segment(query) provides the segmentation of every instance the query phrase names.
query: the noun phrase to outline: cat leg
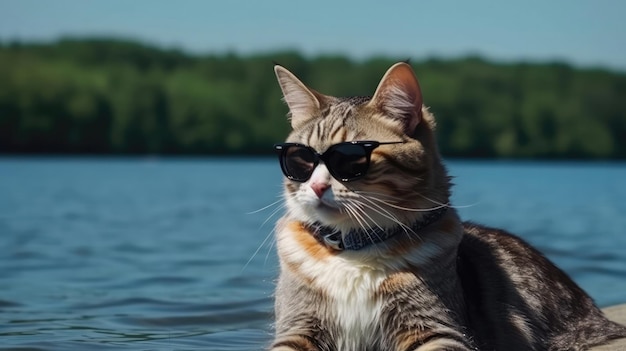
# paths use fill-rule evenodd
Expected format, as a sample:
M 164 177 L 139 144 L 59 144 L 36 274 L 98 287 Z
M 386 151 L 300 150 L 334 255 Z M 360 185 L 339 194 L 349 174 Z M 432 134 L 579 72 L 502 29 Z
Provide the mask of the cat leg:
M 465 343 L 454 339 L 442 337 L 443 338 L 432 339 L 425 342 L 422 340 L 413 343 L 407 346 L 400 346 L 397 350 L 404 351 L 470 351 L 474 351 L 477 349 Z
M 314 343 L 310 338 L 304 336 L 294 335 L 286 336 L 274 341 L 270 351 L 321 351 Z

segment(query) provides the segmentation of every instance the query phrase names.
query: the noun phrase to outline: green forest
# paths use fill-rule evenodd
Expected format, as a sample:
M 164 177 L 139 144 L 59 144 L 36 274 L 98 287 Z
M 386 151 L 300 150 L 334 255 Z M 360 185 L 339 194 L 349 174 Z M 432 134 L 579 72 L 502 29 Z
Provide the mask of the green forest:
M 335 96 L 371 95 L 385 71 L 393 63 L 407 58 L 377 57 L 357 60 L 339 55 L 308 56 L 288 51 L 244 55 L 232 53 L 199 55 L 122 39 L 66 39 L 47 44 L 11 42 L 0 43 L 0 154 L 259 155 L 271 153 L 273 144 L 284 139 L 290 128 L 272 68 L 275 61 L 291 70 L 313 89 Z M 562 62 L 531 63 L 525 62 L 498 63 L 478 57 L 446 59 L 432 58 L 410 61 L 420 81 L 425 101 L 437 117 L 439 150 L 447 157 L 494 158 L 539 158 L 626 159 L 626 73 L 596 68 L 576 68 Z

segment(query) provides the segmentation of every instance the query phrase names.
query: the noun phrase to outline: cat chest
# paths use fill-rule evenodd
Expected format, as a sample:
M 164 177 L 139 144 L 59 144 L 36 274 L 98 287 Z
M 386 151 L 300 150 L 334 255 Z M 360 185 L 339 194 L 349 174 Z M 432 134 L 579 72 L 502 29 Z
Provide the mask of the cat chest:
M 378 343 L 381 333 L 379 320 L 380 322 L 381 300 L 376 298 L 354 297 L 346 299 L 334 299 L 332 302 L 332 309 L 335 315 L 334 321 L 336 325 L 337 334 L 335 338 L 337 344 L 338 350 L 365 350 Z
M 345 266 L 340 262 L 335 262 L 334 268 L 324 269 L 320 268 L 324 273 L 317 276 L 315 282 L 318 288 L 323 290 L 327 298 L 328 310 L 333 316 L 328 316 L 333 322 L 337 334 L 335 339 L 339 350 L 364 350 L 377 343 L 382 333 L 380 320 L 383 303 L 383 298 L 379 292 L 380 285 L 386 278 L 385 272 L 368 266 Z
M 318 252 L 309 248 L 320 244 L 316 242 L 308 247 L 296 239 L 308 236 L 282 235 L 278 243 L 281 255 L 284 274 L 294 275 L 294 280 L 302 282 L 311 290 L 316 291 L 322 299 L 314 310 L 318 318 L 328 324 L 325 328 L 330 331 L 338 350 L 369 350 L 374 345 L 379 345 L 384 334 L 382 330 L 381 319 L 386 297 L 381 289 L 393 274 L 394 270 L 388 258 L 382 262 L 376 258 L 360 253 L 347 252 L 337 255 L 313 255 Z

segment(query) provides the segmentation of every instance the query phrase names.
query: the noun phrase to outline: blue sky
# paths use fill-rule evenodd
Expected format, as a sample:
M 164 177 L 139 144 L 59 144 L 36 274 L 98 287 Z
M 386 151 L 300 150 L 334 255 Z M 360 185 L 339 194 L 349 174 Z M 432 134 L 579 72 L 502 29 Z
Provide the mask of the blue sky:
M 626 0 L 592 0 L 458 1 L 439 0 L 433 1 L 357 1 L 235 0 L 221 1 L 185 0 L 173 1 L 149 0 L 0 0 L 0 40 L 52 40 L 64 36 L 116 36 L 136 39 L 166 47 L 174 47 L 195 53 L 223 52 L 227 50 L 245 53 L 283 49 L 296 49 L 306 54 L 337 53 L 359 58 L 380 54 L 393 57 L 418 59 L 435 55 L 442 57 L 455 57 L 471 54 L 479 54 L 494 60 L 514 61 L 523 60 L 539 61 L 562 60 L 577 66 L 601 66 L 626 72 Z

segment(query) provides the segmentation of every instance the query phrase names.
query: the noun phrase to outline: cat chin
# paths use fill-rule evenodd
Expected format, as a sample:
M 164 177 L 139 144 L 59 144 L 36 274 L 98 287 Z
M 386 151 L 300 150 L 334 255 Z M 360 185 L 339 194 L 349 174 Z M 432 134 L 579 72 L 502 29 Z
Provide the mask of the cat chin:
M 307 219 L 307 222 L 319 222 L 325 225 L 335 226 L 350 221 L 349 216 L 338 208 L 333 206 L 331 206 L 322 202 L 319 202 L 315 204 L 309 204 L 300 206 L 300 212 L 304 215 L 302 217 Z
M 389 213 L 381 215 L 380 213 L 368 213 L 362 215 L 361 224 L 349 215 L 349 213 L 338 204 L 330 197 L 319 198 L 306 193 L 302 193 L 296 197 L 288 198 L 288 206 L 290 216 L 296 220 L 306 223 L 319 223 L 325 226 L 333 227 L 343 232 L 355 229 L 361 229 L 365 226 L 372 227 L 392 228 L 397 226 L 397 221 L 393 221 L 389 220 Z M 393 218 L 398 218 L 398 221 L 407 219 L 392 213 Z
M 290 217 L 298 221 L 305 223 L 319 223 L 325 226 L 330 226 L 342 230 L 345 228 L 351 228 L 356 226 L 348 215 L 338 207 L 326 204 L 320 201 L 302 202 L 296 202 L 294 201 L 288 205 L 288 212 Z
M 363 226 L 348 215 L 348 214 L 336 207 L 329 206 L 322 204 L 318 204 L 316 205 L 299 205 L 296 210 L 292 208 L 290 212 L 292 217 L 297 220 L 306 223 L 318 223 L 322 225 L 334 228 L 342 232 L 347 232 L 354 229 L 362 229 Z M 392 227 L 395 225 L 390 225 L 387 227 Z M 376 225 L 372 224 L 370 225 L 373 227 Z M 384 221 L 380 221 L 381 224 Z

